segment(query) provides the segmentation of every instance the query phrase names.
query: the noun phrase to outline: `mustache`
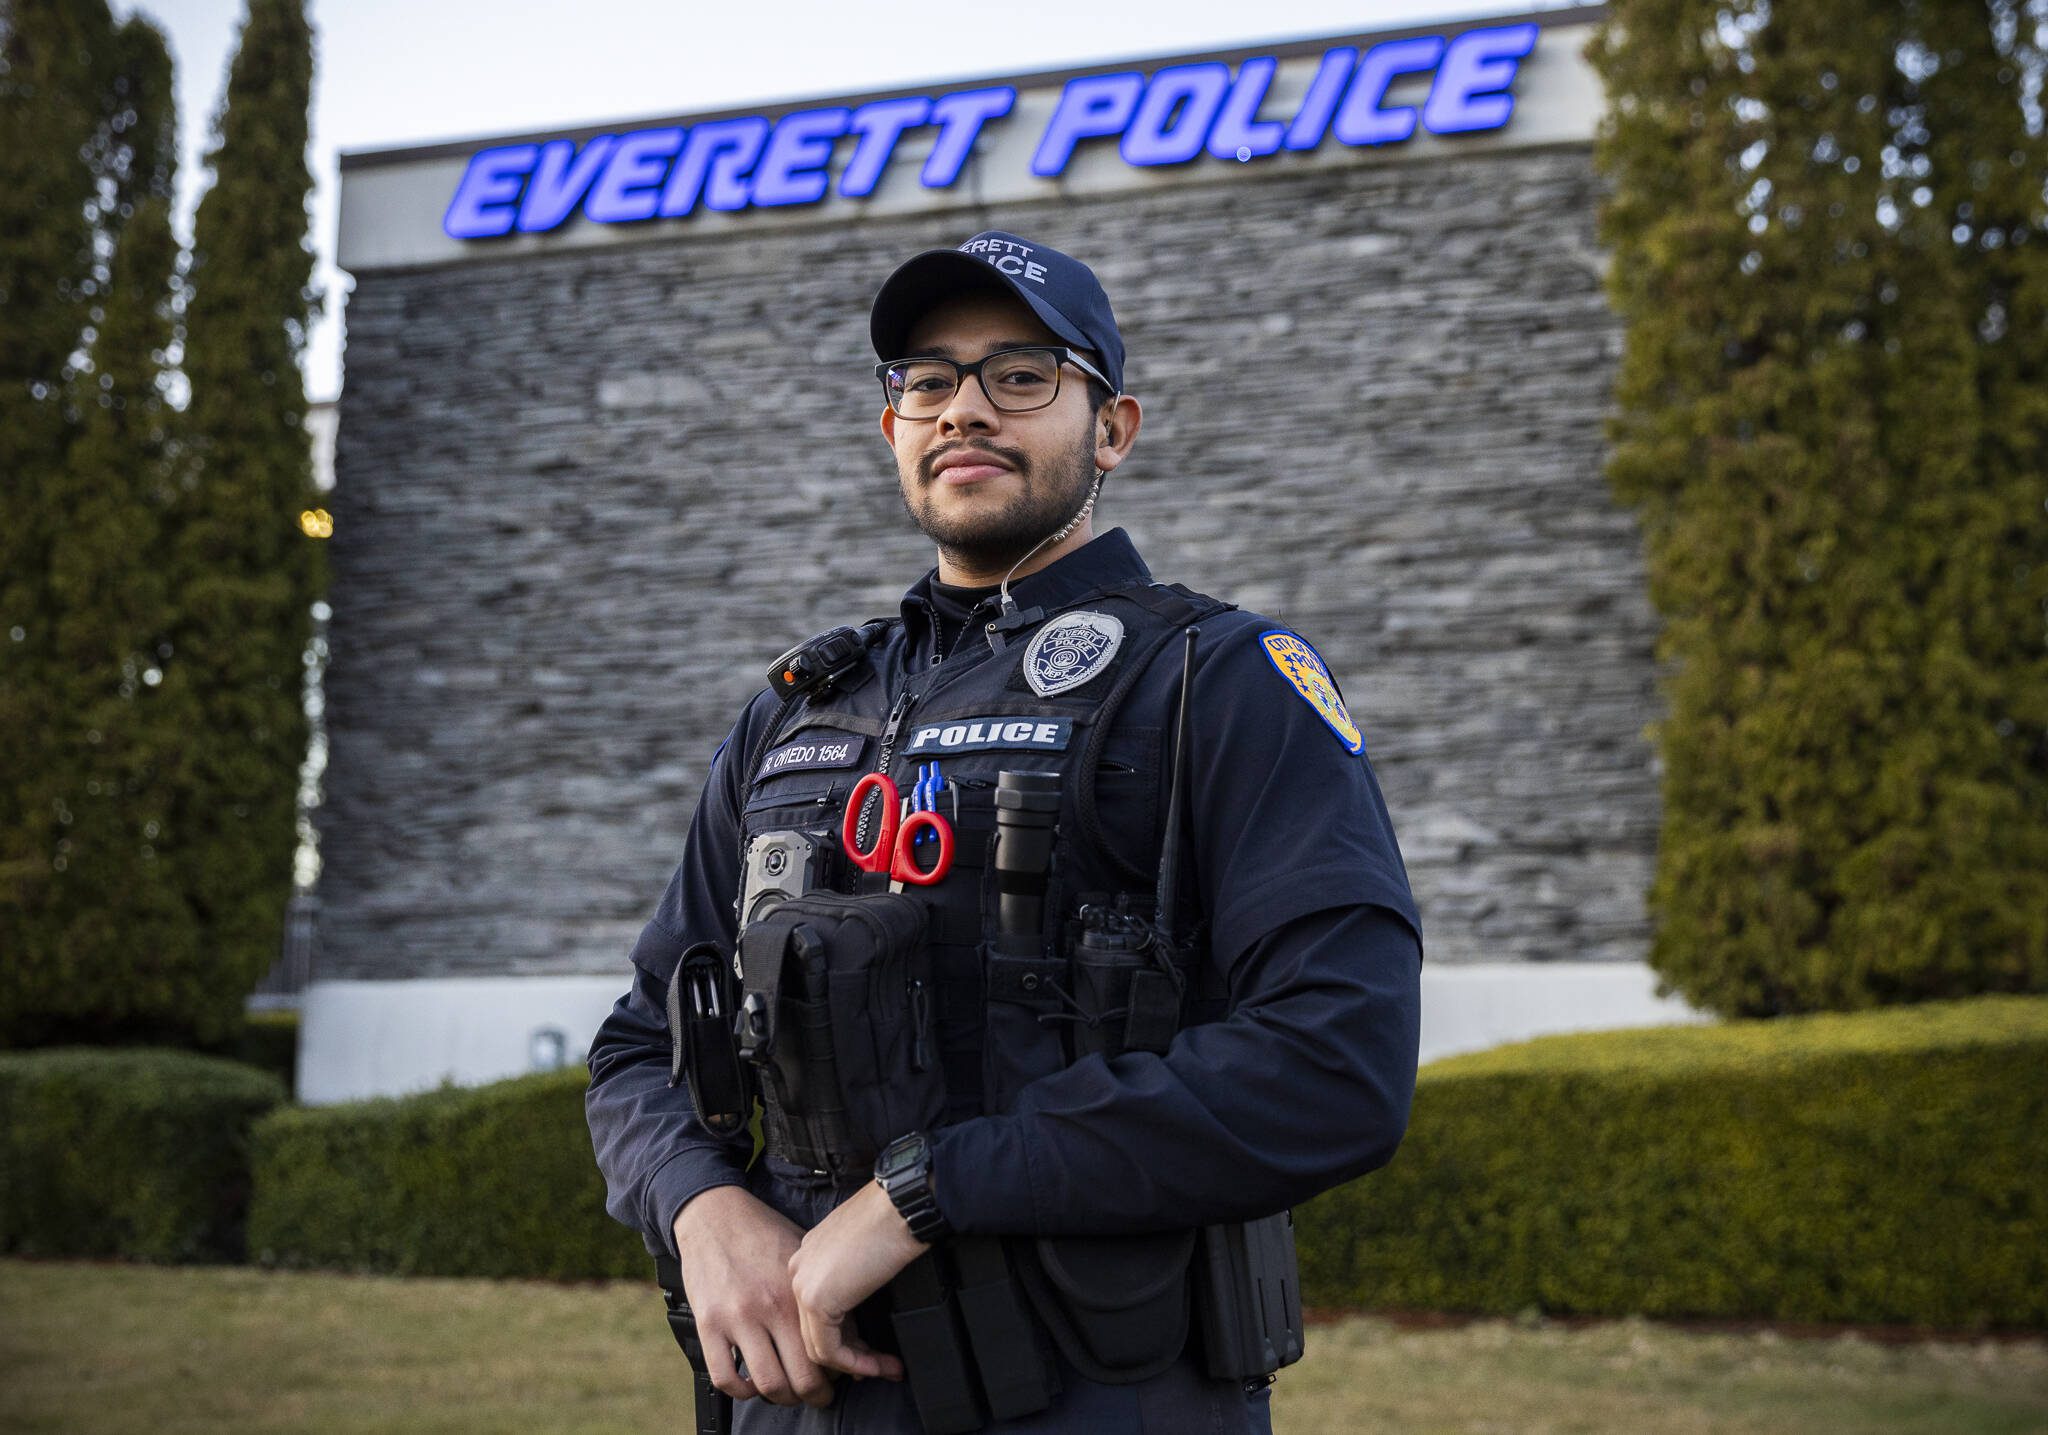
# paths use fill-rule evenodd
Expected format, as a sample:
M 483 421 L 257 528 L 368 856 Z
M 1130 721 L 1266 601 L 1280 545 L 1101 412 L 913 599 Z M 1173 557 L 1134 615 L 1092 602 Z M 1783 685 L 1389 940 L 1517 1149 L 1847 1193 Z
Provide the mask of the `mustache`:
M 920 457 L 917 467 L 921 481 L 927 485 L 935 479 L 934 466 L 939 459 L 954 452 L 964 450 L 987 454 L 1007 464 L 1021 475 L 1029 475 L 1029 460 L 1022 450 L 1003 447 L 989 443 L 961 440 L 933 449 Z

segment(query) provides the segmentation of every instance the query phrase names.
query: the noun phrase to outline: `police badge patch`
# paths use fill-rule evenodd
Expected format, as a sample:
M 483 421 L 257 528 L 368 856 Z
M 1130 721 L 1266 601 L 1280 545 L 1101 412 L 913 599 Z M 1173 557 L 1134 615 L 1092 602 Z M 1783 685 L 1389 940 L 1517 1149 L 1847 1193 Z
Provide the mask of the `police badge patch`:
M 1350 716 L 1322 659 L 1305 640 L 1286 630 L 1270 630 L 1260 635 L 1262 646 L 1277 670 L 1315 710 L 1351 754 L 1358 754 L 1363 748 L 1362 733 Z
M 1110 614 L 1088 611 L 1062 615 L 1048 623 L 1031 639 L 1023 658 L 1022 670 L 1031 689 L 1042 698 L 1076 689 L 1104 671 L 1121 645 L 1125 630 L 1121 621 Z

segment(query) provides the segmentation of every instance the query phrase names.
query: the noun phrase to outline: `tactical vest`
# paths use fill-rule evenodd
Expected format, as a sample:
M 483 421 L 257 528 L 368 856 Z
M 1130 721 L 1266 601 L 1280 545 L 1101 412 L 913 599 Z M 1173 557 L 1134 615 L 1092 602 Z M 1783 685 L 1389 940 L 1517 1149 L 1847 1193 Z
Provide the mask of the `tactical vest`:
M 1165 1051 L 1177 1026 L 1221 1018 L 1226 1005 L 1193 900 L 1183 896 L 1166 932 L 1154 919 L 1165 830 L 1172 712 L 1152 694 L 1141 710 L 1128 705 L 1148 671 L 1187 628 L 1232 606 L 1178 587 L 1127 581 L 1089 592 L 1006 633 L 1001 622 L 962 633 L 942 662 L 910 669 L 900 624 L 869 624 L 866 647 L 847 630 L 792 651 L 777 684 L 794 690 L 743 755 L 738 1013 L 727 1043 L 721 1006 L 702 1024 L 677 1009 L 688 953 L 671 983 L 671 1025 L 679 1035 L 672 1077 L 692 1062 L 683 1033 L 702 1025 L 728 1072 L 735 1052 L 759 1074 L 767 1151 L 850 1182 L 889 1138 L 1014 1109 L 1021 1090 L 1088 1052 Z M 1197 1338 L 1209 1376 L 1261 1384 L 1302 1352 L 1292 1230 L 1285 1212 L 1253 1221 L 1128 1236 L 957 1236 L 927 1252 L 890 1283 L 890 1316 L 926 1431 L 965 1431 L 1044 1408 L 1059 1388 L 1046 1340 L 1089 1380 L 1123 1384 L 1159 1375 Z M 880 845 L 879 812 L 848 811 L 856 787 L 877 772 L 945 817 L 954 845 L 944 876 L 887 897 L 888 873 L 862 871 L 842 851 L 843 827 L 864 851 Z M 1012 772 L 1057 777 L 1050 864 L 1043 864 L 1045 783 L 1004 795 L 1010 816 L 1034 834 L 1013 849 L 998 843 L 998 780 Z M 746 1108 L 734 1073 L 716 1107 L 734 1124 Z M 1010 930 L 1001 929 L 1002 883 L 1010 884 Z M 1035 934 L 1030 897 L 1045 879 Z M 918 780 L 936 762 L 943 788 Z
M 884 772 L 908 795 L 921 765 L 937 760 L 946 785 L 937 806 L 956 832 L 952 871 L 934 886 L 909 888 L 926 904 L 934 983 L 932 1019 L 947 1090 L 943 1124 L 1010 1109 L 1021 1087 L 1060 1068 L 1066 1059 L 1061 1026 L 1072 1004 L 1058 929 L 1080 904 L 1130 893 L 1135 907 L 1150 917 L 1172 736 L 1164 712 L 1120 722 L 1126 701 L 1153 660 L 1179 652 L 1173 641 L 1186 626 L 1232 606 L 1176 586 L 1131 582 L 1082 595 L 1045 618 L 1092 611 L 1117 618 L 1124 632 L 1117 650 L 1075 687 L 1041 696 L 1023 670 L 1031 629 L 1009 634 L 995 652 L 985 633 L 970 626 L 941 664 L 905 672 L 903 635 L 897 627 L 829 690 L 785 702 L 747 756 L 749 778 L 741 821 L 742 869 L 748 846 L 765 834 L 805 832 L 838 859 L 840 825 L 853 787 L 867 772 Z M 1061 807 L 1046 903 L 1047 936 L 1038 959 L 994 958 L 984 946 L 995 929 L 995 786 L 1003 770 L 1054 772 L 1061 776 Z M 826 863 L 827 885 L 846 894 L 885 890 L 889 879 L 836 860 Z M 1216 984 L 1203 984 L 1185 1019 L 1212 1019 L 1222 1013 Z M 1199 949 L 1190 965 L 1199 974 L 1209 969 Z M 1183 913 L 1178 929 L 1192 931 L 1191 913 Z

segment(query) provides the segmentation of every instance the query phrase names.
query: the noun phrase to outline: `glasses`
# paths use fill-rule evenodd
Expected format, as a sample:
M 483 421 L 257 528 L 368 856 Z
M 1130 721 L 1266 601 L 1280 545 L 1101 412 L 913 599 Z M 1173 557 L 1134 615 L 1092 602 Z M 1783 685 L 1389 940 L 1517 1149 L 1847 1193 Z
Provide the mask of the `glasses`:
M 937 357 L 899 359 L 875 365 L 890 407 L 898 417 L 914 420 L 934 420 L 945 410 L 969 374 L 975 376 L 990 403 L 1000 411 L 1017 414 L 1047 407 L 1058 397 L 1062 366 L 1070 363 L 1111 390 L 1115 388 L 1101 372 L 1068 347 L 1026 347 L 998 351 L 968 365 Z

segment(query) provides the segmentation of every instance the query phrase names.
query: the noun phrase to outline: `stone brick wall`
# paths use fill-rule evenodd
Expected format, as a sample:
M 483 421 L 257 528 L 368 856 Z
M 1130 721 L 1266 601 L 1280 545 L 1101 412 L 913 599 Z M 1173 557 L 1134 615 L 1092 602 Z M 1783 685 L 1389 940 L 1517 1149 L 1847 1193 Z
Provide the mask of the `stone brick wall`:
M 995 226 L 1040 236 L 1094 263 L 1118 308 L 1146 421 L 1134 459 L 1108 484 L 1098 526 L 1127 526 L 1156 572 L 1282 618 L 1316 642 L 1345 687 L 1393 811 L 1435 961 L 1642 958 L 1657 818 L 1652 641 L 1637 529 L 1604 485 L 1602 424 L 1620 332 L 1601 295 L 1593 225 L 1598 183 L 1583 147 L 1247 179 L 1071 205 L 1026 204 L 829 229 L 804 228 L 360 277 L 351 299 L 336 492 L 319 978 L 617 971 L 674 866 L 709 758 L 770 660 L 789 643 L 836 623 L 884 614 L 932 557 L 900 512 L 866 341 L 867 299 L 900 257 Z

